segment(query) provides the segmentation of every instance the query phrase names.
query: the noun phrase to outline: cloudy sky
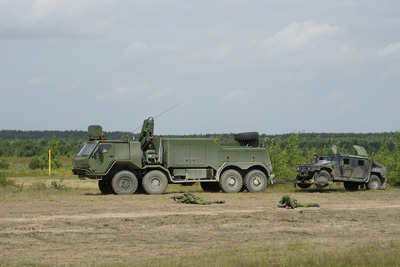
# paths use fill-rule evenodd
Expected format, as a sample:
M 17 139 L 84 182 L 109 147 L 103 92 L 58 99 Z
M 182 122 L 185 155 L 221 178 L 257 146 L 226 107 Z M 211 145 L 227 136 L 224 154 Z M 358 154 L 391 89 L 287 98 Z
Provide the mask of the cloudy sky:
M 331 1 L 295 0 L 266 1 L 262 0 L 207 0 L 199 1 L 177 0 L 0 0 L 0 129 L 33 130 L 86 130 L 89 124 L 101 124 L 106 131 L 131 131 L 140 126 L 145 118 L 157 115 L 177 104 L 177 106 L 156 119 L 156 134 L 228 133 L 252 131 L 268 134 L 279 134 L 297 131 L 312 132 L 379 132 L 400 130 L 400 1 L 344 0 Z

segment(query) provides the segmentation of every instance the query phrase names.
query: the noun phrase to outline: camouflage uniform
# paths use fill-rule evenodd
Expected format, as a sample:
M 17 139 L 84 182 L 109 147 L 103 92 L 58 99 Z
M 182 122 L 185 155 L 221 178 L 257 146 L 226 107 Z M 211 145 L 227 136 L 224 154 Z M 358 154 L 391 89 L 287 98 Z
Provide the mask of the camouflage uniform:
M 224 201 L 206 201 L 203 199 L 194 195 L 195 194 L 188 193 L 184 193 L 183 198 L 176 200 L 181 203 L 192 204 L 208 205 L 214 203 L 224 203 Z
M 298 201 L 294 198 L 292 198 L 288 195 L 284 195 L 278 204 L 278 207 L 289 209 L 293 209 L 299 207 L 318 207 L 320 206 L 316 203 L 311 203 L 301 204 L 296 202 Z

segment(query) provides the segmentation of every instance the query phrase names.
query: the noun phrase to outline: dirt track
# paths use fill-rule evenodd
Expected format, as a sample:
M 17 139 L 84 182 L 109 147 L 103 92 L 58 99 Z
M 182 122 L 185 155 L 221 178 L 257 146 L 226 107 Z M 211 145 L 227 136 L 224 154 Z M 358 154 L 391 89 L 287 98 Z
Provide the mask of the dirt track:
M 269 193 L 267 188 L 266 193 L 258 194 L 243 193 L 233 194 L 196 192 L 195 194 L 209 200 L 225 200 L 226 204 L 216 204 L 203 206 L 177 203 L 169 197 L 179 193 L 170 193 L 157 196 L 139 195 L 119 196 L 98 194 L 93 190 L 88 193 L 73 191 L 59 195 L 46 195 L 25 201 L 18 198 L 14 201 L 5 201 L 0 207 L 0 259 L 8 263 L 27 262 L 58 264 L 68 264 L 97 263 L 125 261 L 176 254 L 191 254 L 197 251 L 209 251 L 229 247 L 251 246 L 265 243 L 278 244 L 286 244 L 290 242 L 332 242 L 348 247 L 355 241 L 400 240 L 400 190 L 346 192 L 341 190 L 327 191 L 321 193 L 297 191 L 291 194 L 301 203 L 314 202 L 320 204 L 321 208 L 300 208 L 289 210 L 277 208 L 277 203 L 283 193 Z

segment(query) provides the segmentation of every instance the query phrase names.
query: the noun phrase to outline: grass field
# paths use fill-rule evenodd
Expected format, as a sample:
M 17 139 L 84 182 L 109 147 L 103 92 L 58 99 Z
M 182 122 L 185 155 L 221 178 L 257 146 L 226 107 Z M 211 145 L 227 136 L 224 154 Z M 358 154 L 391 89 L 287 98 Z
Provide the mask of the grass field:
M 346 192 L 341 184 L 334 184 L 323 190 L 310 189 L 301 190 L 289 184 L 269 186 L 265 192 L 259 194 L 245 193 L 231 194 L 203 192 L 198 184 L 188 187 L 169 185 L 166 194 L 150 196 L 142 194 L 123 196 L 100 194 L 95 180 L 80 181 L 68 171 L 68 159 L 65 159 L 65 171 L 48 177 L 48 173 L 30 172 L 23 167 L 27 159 L 17 159 L 6 173 L 6 179 L 12 183 L 0 187 L 0 266 L 197 266 L 400 266 L 400 229 L 398 219 L 400 215 L 400 191 L 397 187 L 376 191 L 360 190 L 356 192 Z M 171 200 L 171 196 L 179 195 L 186 191 L 190 191 L 206 199 L 221 199 L 227 202 L 222 205 L 211 205 L 207 206 L 180 204 Z M 300 208 L 293 210 L 278 209 L 277 202 L 283 194 L 289 194 L 297 198 L 299 202 L 318 202 L 322 208 Z

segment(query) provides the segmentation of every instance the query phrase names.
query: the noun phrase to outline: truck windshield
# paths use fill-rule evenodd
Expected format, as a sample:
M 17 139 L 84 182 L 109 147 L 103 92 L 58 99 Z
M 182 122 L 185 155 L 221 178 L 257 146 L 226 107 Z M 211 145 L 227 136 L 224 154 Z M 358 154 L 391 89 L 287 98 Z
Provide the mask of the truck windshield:
M 89 144 L 86 144 L 82 146 L 82 147 L 79 151 L 76 156 L 89 156 L 93 151 L 97 145 L 97 143 L 93 143 Z

